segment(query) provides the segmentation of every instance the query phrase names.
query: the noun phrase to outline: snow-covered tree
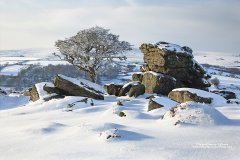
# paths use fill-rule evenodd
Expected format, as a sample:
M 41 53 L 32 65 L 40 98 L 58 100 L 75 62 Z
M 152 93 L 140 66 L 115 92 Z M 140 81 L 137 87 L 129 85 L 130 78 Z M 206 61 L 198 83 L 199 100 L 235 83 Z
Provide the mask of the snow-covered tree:
M 124 60 L 127 58 L 121 54 L 132 49 L 130 43 L 125 41 L 120 41 L 119 36 L 108 32 L 111 30 L 102 28 L 98 26 L 91 28 L 82 30 L 74 36 L 64 40 L 58 40 L 55 44 L 57 48 L 60 52 L 64 58 L 62 58 L 78 68 L 87 72 L 91 81 L 96 82 L 96 73 L 101 67 L 107 63 L 112 63 L 115 58 L 122 60 Z

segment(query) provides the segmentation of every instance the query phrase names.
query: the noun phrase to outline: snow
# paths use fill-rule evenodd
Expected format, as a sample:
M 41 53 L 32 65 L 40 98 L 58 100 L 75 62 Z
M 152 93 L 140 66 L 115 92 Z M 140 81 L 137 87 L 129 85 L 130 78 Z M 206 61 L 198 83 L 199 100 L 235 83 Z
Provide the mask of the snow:
M 163 106 L 169 110 L 177 105 L 178 103 L 166 97 L 155 97 L 157 98 L 153 98 L 152 100 L 159 104 L 163 105 Z
M 240 128 L 240 105 L 223 103 L 223 99 L 208 92 L 195 90 L 196 93 L 205 96 L 211 96 L 217 103 L 209 104 L 211 105 L 189 102 L 180 105 L 188 107 L 184 110 L 179 109 L 174 117 L 169 117 L 169 109 L 176 104 L 168 98 L 155 96 L 154 101 L 164 103 L 167 107 L 157 109 L 147 112 L 148 101 L 148 94 L 142 95 L 137 98 L 131 98 L 127 96 L 119 97 L 105 95 L 104 100 L 93 100 L 94 105 L 92 107 L 89 98 L 87 103 L 79 102 L 86 97 L 80 97 L 68 96 L 62 99 L 53 99 L 47 102 L 41 101 L 29 102 L 29 98 L 15 94 L 10 96 L 0 96 L 0 160 L 14 160 L 18 159 L 31 160 L 53 160 L 66 159 L 70 160 L 87 159 L 109 160 L 112 159 L 134 159 L 143 160 L 147 159 L 156 160 L 203 160 L 201 159 L 236 160 L 240 158 L 240 140 L 239 136 Z M 240 86 L 239 79 L 216 75 L 220 82 L 219 89 L 225 88 L 236 93 L 238 99 L 240 99 Z M 131 63 L 138 61 L 139 56 L 131 55 Z M 70 104 L 74 104 L 71 112 L 67 108 Z M 119 112 L 124 112 L 126 117 L 119 117 Z M 116 101 L 121 101 L 124 106 L 118 106 Z M 227 58 L 218 61 L 221 66 Z M 36 85 L 39 91 L 44 83 Z M 211 64 L 211 58 L 203 60 Z M 108 135 L 117 135 L 112 138 L 107 139 Z M 113 82 L 118 82 L 118 79 L 114 79 Z M 175 125 L 180 119 L 181 123 Z M 39 94 L 44 97 L 45 93 Z M 73 81 L 79 83 L 78 79 Z
M 209 64 L 214 65 L 227 67 L 231 67 L 240 68 L 240 57 L 236 54 L 227 53 L 211 52 L 207 52 L 199 51 L 194 53 L 194 57 L 197 62 L 201 64 Z
M 134 86 L 134 85 L 138 85 L 140 83 L 137 81 L 134 81 L 124 84 L 122 88 L 125 88 L 129 86 L 129 85 Z
M 192 57 L 192 53 L 186 51 L 180 46 L 176 44 L 165 42 L 159 41 L 161 42 L 156 43 L 156 44 L 160 49 L 164 50 L 168 50 L 173 52 L 186 54 Z
M 226 99 L 219 95 L 209 92 L 197 89 L 191 88 L 179 88 L 171 90 L 174 91 L 188 91 L 188 92 L 196 94 L 201 97 L 208 98 L 212 98 L 212 103 L 210 103 L 214 106 L 218 106 L 222 105 L 226 103 Z
M 178 125 L 175 123 L 179 123 L 181 125 L 198 125 L 202 126 L 217 125 L 225 125 L 230 124 L 231 126 L 231 121 L 213 107 L 203 104 L 191 102 L 186 102 L 188 103 L 183 103 L 178 106 L 175 110 L 176 110 L 173 117 L 171 111 L 168 111 L 164 117 L 164 121 L 161 123 L 165 123 L 168 119 L 168 121 L 175 125 Z
M 34 85 L 36 86 L 39 97 L 41 99 L 48 97 L 51 95 L 55 95 L 53 94 L 48 94 L 44 89 L 43 91 L 43 86 L 46 85 L 51 87 L 55 86 L 51 83 L 49 82 L 40 82 L 42 83 L 38 83 Z
M 240 110 L 240 106 L 220 108 L 222 113 L 215 108 L 201 104 L 195 104 L 198 106 L 190 106 L 188 111 L 180 113 L 176 116 L 181 115 L 189 115 L 187 112 L 192 114 L 200 110 L 199 114 L 194 114 L 197 119 L 188 120 L 184 117 L 184 124 L 175 126 L 171 118 L 161 120 L 162 115 L 161 108 L 153 112 L 147 112 L 145 107 L 149 101 L 144 96 L 134 99 L 127 97 L 105 96 L 104 101 L 94 100 L 94 106 L 81 102 L 76 103 L 72 112 L 67 112 L 63 109 L 68 105 L 82 99 L 84 97 L 66 97 L 63 99 L 56 99 L 45 102 L 40 101 L 27 103 L 25 106 L 0 111 L 0 115 L 1 119 L 0 124 L 1 128 L 0 137 L 0 159 L 9 160 L 22 159 L 29 160 L 34 159 L 38 160 L 43 159 L 48 160 L 69 159 L 73 160 L 78 159 L 102 159 L 106 160 L 111 159 L 156 159 L 177 159 L 181 160 L 190 159 L 212 159 L 216 158 L 222 160 L 226 159 L 234 160 L 239 157 L 239 144 L 240 140 L 238 134 L 240 130 L 239 124 L 240 114 L 233 112 Z M 126 112 L 126 117 L 118 117 L 119 110 Z M 117 100 L 122 100 L 125 106 L 116 106 Z M 108 135 L 116 135 L 116 137 L 107 139 Z M 212 144 L 219 148 L 211 148 Z M 233 114 L 235 119 L 231 120 Z M 167 96 L 163 99 L 167 100 Z
M 19 107 L 28 103 L 29 102 L 29 98 L 24 96 L 18 96 L 20 95 L 15 96 L 1 95 L 0 96 L 0 110 L 7 110 L 7 109 Z
M 105 93 L 105 91 L 102 86 L 101 86 L 97 84 L 81 78 L 77 78 L 79 79 L 68 77 L 60 74 L 57 76 L 59 76 L 64 79 L 73 83 L 77 85 L 85 88 L 86 89 L 87 89 L 92 92 L 94 90 L 89 90 L 89 88 L 90 88 L 94 89 L 95 93 L 97 91 L 103 93 Z

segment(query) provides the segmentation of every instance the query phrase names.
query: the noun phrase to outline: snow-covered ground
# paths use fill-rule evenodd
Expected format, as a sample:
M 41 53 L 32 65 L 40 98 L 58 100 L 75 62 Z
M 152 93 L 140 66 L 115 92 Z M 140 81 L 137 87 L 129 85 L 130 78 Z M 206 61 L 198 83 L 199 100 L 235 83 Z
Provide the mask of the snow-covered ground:
M 166 111 L 164 107 L 147 113 L 147 104 L 148 100 L 143 96 L 133 99 L 127 97 L 117 98 L 113 96 L 105 96 L 105 101 L 94 101 L 94 106 L 80 102 L 75 105 L 72 112 L 67 112 L 66 105 L 82 99 L 79 97 L 66 97 L 65 99 L 53 100 L 46 102 L 41 101 L 27 103 L 23 106 L 16 106 L 16 108 L 6 110 L 6 108 L 0 111 L 0 115 L 1 119 L 0 124 L 1 129 L 0 136 L 0 159 L 8 160 L 23 159 L 43 159 L 47 160 L 72 159 L 162 159 L 178 159 L 182 160 L 191 159 L 224 159 L 237 160 L 240 155 L 239 151 L 240 147 L 239 144 L 240 140 L 239 136 L 240 128 L 240 106 L 223 104 L 223 106 L 215 108 L 211 108 L 207 114 L 198 110 L 201 113 L 197 122 L 202 125 L 184 125 L 176 126 L 171 123 L 173 119 L 160 119 Z M 117 115 L 121 110 L 125 113 L 127 117 L 121 117 Z M 123 101 L 124 106 L 117 106 L 117 100 Z M 112 134 L 117 137 L 106 139 Z M 18 99 L 12 99 L 12 103 Z M 209 123 L 215 121 L 219 123 Z M 206 109 L 211 106 L 205 106 Z M 223 123 L 228 120 L 228 123 Z
M 195 52 L 194 54 L 194 58 L 201 64 L 206 64 L 217 65 L 227 67 L 231 67 L 240 68 L 240 54 L 223 53 L 213 52 Z
M 240 131 L 240 104 L 228 104 L 223 101 L 218 101 L 218 105 L 206 105 L 190 102 L 178 107 L 175 117 L 171 117 L 170 110 L 173 105 L 172 101 L 165 97 L 157 97 L 154 101 L 164 101 L 166 107 L 157 109 L 147 112 L 148 101 L 147 94 L 137 97 L 139 98 L 119 97 L 105 95 L 105 100 L 93 100 L 94 105 L 92 107 L 90 99 L 87 103 L 79 102 L 84 97 L 73 97 L 69 96 L 62 99 L 54 99 L 46 102 L 42 99 L 35 102 L 29 102 L 27 97 L 20 96 L 17 94 L 10 94 L 12 95 L 0 96 L 0 160 L 14 160 L 18 159 L 29 160 L 72 160 L 85 159 L 90 160 L 100 159 L 104 160 L 117 159 L 122 159 L 179 160 L 203 160 L 207 159 L 230 160 L 238 160 L 240 156 L 240 139 L 239 135 Z M 238 101 L 240 98 L 240 79 L 227 77 L 223 75 L 213 75 L 219 78 L 220 82 L 220 88 L 225 88 L 236 93 Z M 129 59 L 127 63 L 136 65 L 138 68 L 143 61 L 142 54 L 128 54 Z M 206 57 L 194 55 L 199 63 L 210 63 L 215 61 L 207 60 L 200 61 Z M 130 79 L 132 72 L 122 76 L 122 78 Z M 126 117 L 119 117 L 119 112 L 124 112 Z M 122 102 L 123 106 L 117 105 L 118 100 Z M 74 104 L 70 111 L 68 104 Z M 224 62 L 217 65 L 228 66 Z M 181 107 L 187 108 L 183 111 Z M 227 56 L 223 58 L 227 60 Z M 216 62 L 223 62 L 223 60 Z M 116 82 L 119 80 L 112 80 Z

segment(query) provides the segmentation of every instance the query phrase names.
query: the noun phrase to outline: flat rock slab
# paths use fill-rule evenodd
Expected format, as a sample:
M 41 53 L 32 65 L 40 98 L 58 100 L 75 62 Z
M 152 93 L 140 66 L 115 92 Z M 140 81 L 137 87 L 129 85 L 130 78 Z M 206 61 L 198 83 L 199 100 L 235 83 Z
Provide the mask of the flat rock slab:
M 65 91 L 68 94 L 76 96 L 80 96 L 87 97 L 95 99 L 103 100 L 104 98 L 103 93 L 104 95 L 104 91 L 102 87 L 98 85 L 87 80 L 81 79 L 76 79 L 64 76 L 65 75 L 58 75 L 54 78 L 53 82 L 54 86 L 60 89 Z
M 205 103 L 210 104 L 212 102 L 212 98 L 210 97 L 202 97 L 197 94 L 198 93 L 193 93 L 189 91 L 185 90 L 186 91 L 175 90 L 174 92 L 174 90 L 169 93 L 168 97 L 175 101 L 180 102 L 178 103 L 182 103 L 190 101 L 202 103 Z

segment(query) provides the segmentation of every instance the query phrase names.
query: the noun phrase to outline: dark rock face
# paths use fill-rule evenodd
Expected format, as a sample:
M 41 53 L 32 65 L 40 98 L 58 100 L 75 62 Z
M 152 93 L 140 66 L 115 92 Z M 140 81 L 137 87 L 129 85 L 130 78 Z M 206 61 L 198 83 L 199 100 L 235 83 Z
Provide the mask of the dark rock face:
M 110 95 L 120 96 L 119 95 L 120 91 L 123 86 L 124 85 L 112 84 L 107 84 L 103 86 L 105 87 L 104 88 L 106 92 Z
M 166 74 L 175 78 L 177 82 L 177 84 L 181 84 L 180 87 L 184 86 L 194 88 L 205 88 L 210 86 L 210 82 L 206 81 L 206 77 L 205 75 L 206 73 L 202 66 L 199 64 L 193 59 L 192 50 L 191 48 L 185 46 L 183 47 L 165 42 L 159 42 L 154 45 L 152 44 L 142 44 L 140 47 L 141 52 L 144 54 L 144 61 L 146 64 L 141 67 L 141 71 L 143 72 L 150 71 L 154 71 L 154 72 Z
M 168 97 L 177 102 L 182 103 L 189 101 L 192 101 L 201 103 L 205 103 L 210 104 L 212 102 L 212 98 L 209 97 L 209 98 L 202 97 L 197 95 L 197 94 L 189 92 L 190 91 L 171 91 L 168 96 Z
M 128 94 L 131 98 L 132 96 L 137 97 L 145 93 L 145 86 L 143 85 L 138 81 L 132 81 L 134 82 L 130 82 L 124 85 L 108 84 L 104 85 L 104 88 L 106 92 L 110 95 L 121 96 L 126 96 Z
M 236 94 L 234 92 L 222 90 L 215 90 L 210 92 L 217 94 L 218 94 L 222 96 L 226 99 L 228 100 L 229 99 L 236 99 Z
M 137 84 L 139 85 L 133 85 L 130 89 L 128 95 L 129 93 L 129 97 L 133 97 L 131 96 L 138 97 L 140 95 L 144 94 L 145 92 L 145 86 L 141 84 Z
M 59 88 L 51 86 L 47 86 L 47 85 L 46 83 L 43 87 L 43 90 L 50 94 L 55 93 L 59 95 L 63 95 L 72 96 L 72 95 Z
M 143 73 L 143 78 L 142 83 L 145 87 L 145 92 L 148 93 L 155 93 L 159 94 L 168 95 L 169 92 L 176 87 L 176 80 L 172 77 L 167 75 L 161 74 L 160 74 L 150 71 Z
M 53 95 L 49 96 L 45 98 L 42 99 L 45 101 L 49 101 L 53 99 L 61 99 L 65 97 L 64 95 Z
M 62 77 L 58 75 L 54 78 L 53 82 L 54 86 L 60 89 L 65 91 L 68 94 L 76 96 L 80 96 L 87 97 L 95 99 L 103 100 L 104 98 L 104 96 L 100 93 L 92 88 L 88 87 L 83 87 L 88 85 L 83 84 L 79 85 L 78 85 L 68 80 L 67 80 Z
M 148 107 L 148 111 L 149 111 L 163 107 L 164 107 L 164 106 L 154 101 L 153 98 L 150 98 L 149 100 Z
M 136 82 L 134 81 L 135 82 L 130 82 L 126 84 L 122 87 L 120 91 L 119 96 L 126 96 L 126 94 L 130 91 L 131 87 L 135 85 L 139 85 L 141 83 L 137 81 Z

